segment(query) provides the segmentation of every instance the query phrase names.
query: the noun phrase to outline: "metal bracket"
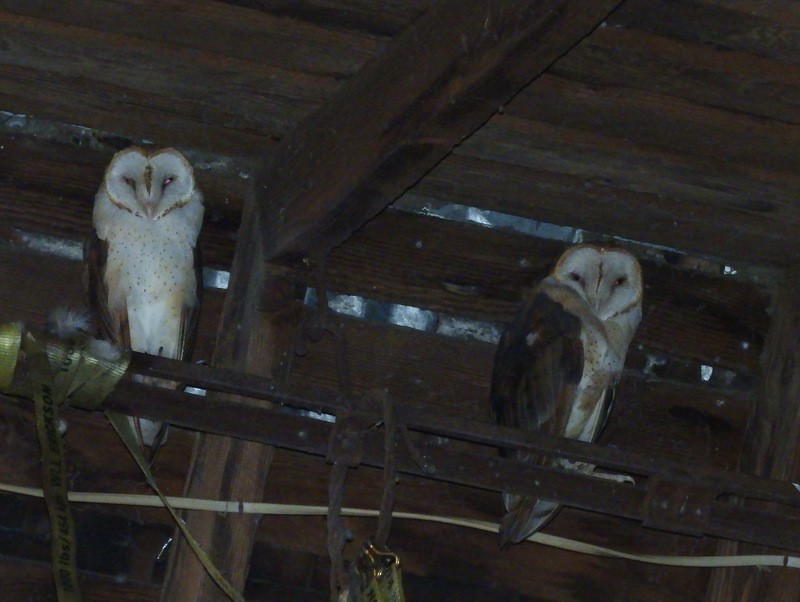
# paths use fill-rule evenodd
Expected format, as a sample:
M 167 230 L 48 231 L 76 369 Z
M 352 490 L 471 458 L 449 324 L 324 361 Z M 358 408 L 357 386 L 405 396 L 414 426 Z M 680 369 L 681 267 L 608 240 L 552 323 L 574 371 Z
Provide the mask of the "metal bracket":
M 699 537 L 705 533 L 709 522 L 711 507 L 717 496 L 717 492 L 686 481 L 670 480 L 654 476 L 649 483 L 643 506 L 643 526 L 666 530 Z

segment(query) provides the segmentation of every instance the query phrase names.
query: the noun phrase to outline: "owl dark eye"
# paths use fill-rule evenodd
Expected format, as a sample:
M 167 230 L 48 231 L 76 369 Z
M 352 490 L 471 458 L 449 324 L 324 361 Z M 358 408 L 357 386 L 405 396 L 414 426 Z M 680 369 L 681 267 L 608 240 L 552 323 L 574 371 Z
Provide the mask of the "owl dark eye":
M 162 190 L 165 189 L 174 181 L 175 177 L 173 176 L 169 176 L 164 179 L 162 183 Z
M 576 272 L 572 272 L 568 274 L 570 275 L 569 276 L 573 281 L 578 282 L 582 287 L 584 284 L 584 280 L 582 276 Z
M 616 287 L 623 285 L 627 280 L 628 279 L 624 276 L 620 276 L 613 282 L 613 286 Z
M 135 182 L 132 178 L 125 176 L 124 175 L 123 179 L 126 184 L 130 187 L 135 189 Z

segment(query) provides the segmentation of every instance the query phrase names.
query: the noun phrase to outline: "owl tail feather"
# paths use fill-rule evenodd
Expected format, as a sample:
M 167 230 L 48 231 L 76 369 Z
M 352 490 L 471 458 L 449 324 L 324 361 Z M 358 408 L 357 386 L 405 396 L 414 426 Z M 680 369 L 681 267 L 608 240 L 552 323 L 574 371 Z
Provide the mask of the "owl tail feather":
M 148 459 L 150 465 L 152 466 L 159 450 L 166 442 L 168 434 L 168 423 L 164 423 L 136 417 L 128 417 L 131 423 L 142 451 Z M 178 384 L 158 378 L 138 375 L 134 375 L 134 381 L 142 383 L 151 386 L 170 388 L 179 388 Z
M 525 539 L 542 528 L 555 514 L 559 507 L 558 503 L 542 500 L 538 500 L 527 496 L 505 495 L 508 512 L 501 521 L 499 531 L 501 542 L 501 548 L 505 548 L 509 543 L 517 543 Z

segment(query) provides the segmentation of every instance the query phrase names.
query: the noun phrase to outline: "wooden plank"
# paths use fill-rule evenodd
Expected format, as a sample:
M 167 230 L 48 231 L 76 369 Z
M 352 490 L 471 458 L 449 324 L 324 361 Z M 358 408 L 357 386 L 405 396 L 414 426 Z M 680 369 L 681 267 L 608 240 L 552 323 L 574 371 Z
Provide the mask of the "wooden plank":
M 135 138 L 148 138 L 161 144 L 193 147 L 207 151 L 234 153 L 262 153 L 272 139 L 281 135 L 340 87 L 334 78 L 306 74 L 248 61 L 113 33 L 98 32 L 87 28 L 60 24 L 2 12 L 0 16 L 0 25 L 6 32 L 6 45 L 0 55 L 0 80 L 5 81 L 0 99 L 6 110 L 48 117 L 62 122 L 75 123 Z
M 338 30 L 290 17 L 275 10 L 275 14 L 238 6 L 233 3 L 204 0 L 197 1 L 173 0 L 167 3 L 143 3 L 132 0 L 110 1 L 79 0 L 67 6 L 59 2 L 26 2 L 22 0 L 11 0 L 3 3 L 4 10 L 19 15 L 148 40 L 161 44 L 168 40 L 170 46 L 189 48 L 222 56 L 256 62 L 291 70 L 343 79 L 351 75 L 382 48 L 382 42 L 369 35 L 351 30 Z
M 74 240 L 85 240 L 92 229 L 92 209 L 95 195 L 114 149 L 98 150 L 72 145 L 61 140 L 41 140 L 29 135 L 0 133 L 0 201 L 3 211 L 0 221 L 0 235 L 13 238 L 13 232 L 19 230 Z M 197 181 L 204 194 L 205 216 L 199 240 L 205 265 L 219 269 L 230 269 L 247 180 L 234 173 L 204 169 L 202 164 L 194 169 Z
M 658 194 L 670 199 L 692 200 L 698 204 L 738 209 L 753 221 L 765 218 L 775 220 L 773 227 L 782 219 L 794 217 L 789 199 L 800 187 L 800 179 L 794 174 L 776 172 L 744 165 L 730 165 L 718 159 L 705 159 L 699 166 L 697 158 L 667 150 L 656 149 L 588 131 L 579 131 L 505 115 L 497 116 L 457 149 L 459 154 L 528 167 L 542 171 L 552 171 L 582 176 L 590 181 L 604 178 L 635 192 Z M 749 231 L 761 225 L 757 222 L 749 227 L 742 219 L 742 227 Z
M 741 455 L 747 423 L 752 409 L 752 401 L 749 395 L 709 388 L 652 381 L 639 381 L 626 377 L 617 389 L 613 414 L 599 442 L 618 448 L 646 453 L 656 457 L 667 457 L 677 460 L 732 470 L 737 469 Z
M 187 99 L 134 90 L 124 86 L 88 80 L 79 76 L 65 76 L 58 72 L 43 71 L 28 67 L 4 64 L 0 58 L 0 103 L 7 111 L 46 118 L 61 123 L 72 123 L 134 139 L 149 139 L 162 146 L 194 147 L 209 152 L 244 154 L 259 148 L 268 148 L 274 141 L 272 134 L 240 122 L 236 116 L 204 113 L 192 99 L 198 95 L 194 94 Z M 41 90 L 48 90 L 48 95 L 42 95 Z
M 778 2 L 771 0 L 702 0 L 707 4 L 717 7 L 721 7 L 725 9 L 738 11 L 746 15 L 757 16 L 771 23 L 781 24 L 796 27 L 800 27 L 800 16 L 796 10 L 796 6 L 792 0 L 782 0 Z
M 524 290 L 545 276 L 566 246 L 562 243 L 537 239 L 526 235 L 388 210 L 365 226 L 346 243 L 333 250 L 325 262 L 327 285 L 332 291 L 420 307 L 448 314 L 508 322 L 516 311 Z M 766 297 L 754 287 L 727 279 L 676 270 L 645 261 L 644 319 L 635 339 L 649 350 L 657 350 L 677 357 L 755 374 L 768 322 Z
M 786 266 L 799 253 L 793 242 L 769 228 L 784 229 L 781 224 L 768 218 L 771 208 L 768 204 L 761 213 L 751 200 L 751 210 L 732 209 L 722 217 L 719 208 L 699 204 L 688 198 L 663 198 L 657 193 L 631 190 L 596 172 L 592 175 L 549 170 L 453 155 L 441 163 L 412 190 L 414 194 L 530 218 L 548 223 L 571 226 L 730 261 Z M 733 221 L 732 228 L 725 225 L 725 219 Z M 784 210 L 793 214 L 793 209 L 787 205 Z
M 553 74 L 597 85 L 616 86 L 653 91 L 735 112 L 741 112 L 795 124 L 800 123 L 800 116 L 796 101 L 800 87 L 800 67 L 774 61 L 744 52 L 722 52 L 706 44 L 682 41 L 631 29 L 606 27 L 596 30 L 591 36 L 556 63 L 551 70 Z
M 319 255 L 344 240 L 450 152 L 451 148 L 485 122 L 500 106 L 596 26 L 619 2 L 611 0 L 588 2 L 553 0 L 499 6 L 484 0 L 447 0 L 436 3 L 390 44 L 380 58 L 366 65 L 324 107 L 282 142 L 262 172 L 256 188 L 264 222 L 267 257 Z
M 430 0 L 337 0 L 227 0 L 227 4 L 234 4 L 263 11 L 273 15 L 283 16 L 302 21 L 318 24 L 326 28 L 337 30 L 362 32 L 368 35 L 379 37 L 394 37 L 409 23 L 432 4 Z
M 758 475 L 772 477 L 793 482 L 800 480 L 800 448 L 797 444 L 797 433 L 800 428 L 800 410 L 796 402 L 800 389 L 800 344 L 800 286 L 798 282 L 799 271 L 795 268 L 786 271 L 774 297 L 773 318 L 764 353 L 764 376 L 750 422 L 740 469 Z M 763 600 L 790 602 L 800 587 L 800 576 L 797 571 L 786 568 L 764 573 L 758 570 L 740 568 L 721 571 L 711 583 L 709 600 L 724 600 L 735 594 L 738 599 L 747 602 Z M 734 543 L 721 546 L 720 551 L 726 553 L 776 553 L 761 546 Z M 787 517 L 798 516 L 794 509 L 787 509 Z
M 800 255 L 800 246 L 786 243 L 791 224 L 800 218 L 793 200 L 800 192 L 800 178 L 790 173 L 778 173 L 749 166 L 733 165 L 714 159 L 703 159 L 666 150 L 643 147 L 618 138 L 502 115 L 494 119 L 460 147 L 459 154 L 499 163 L 523 166 L 532 180 L 541 172 L 570 179 L 609 197 L 605 203 L 607 210 L 603 232 L 617 234 L 646 242 L 655 242 L 651 237 L 657 223 L 666 231 L 659 236 L 674 247 L 689 251 L 696 250 L 718 257 L 747 260 L 742 242 L 752 240 L 757 249 L 766 246 L 768 251 L 757 250 L 751 262 L 763 261 L 765 255 L 780 256 L 784 265 Z M 530 201 L 529 213 L 541 212 L 540 219 L 566 225 L 580 225 L 592 220 L 599 208 L 587 207 L 587 218 L 581 213 L 586 203 L 571 203 L 559 211 L 566 221 L 551 220 L 549 214 L 539 210 L 537 199 L 549 192 L 546 180 L 542 184 L 531 182 L 541 192 Z M 698 231 L 715 229 L 725 230 L 715 246 L 703 241 L 694 242 L 692 238 Z M 632 193 L 635 204 L 623 196 L 613 197 L 616 188 Z
M 231 282 L 219 327 L 213 364 L 256 374 L 279 376 L 281 359 L 292 338 L 296 314 L 287 313 L 295 300 L 290 296 L 272 300 L 279 309 L 261 313 L 259 303 L 263 291 L 272 277 L 263 263 L 252 260 L 261 254 L 261 229 L 253 198 L 249 196 L 242 218 L 242 225 L 231 275 Z M 198 438 L 185 490 L 186 496 L 210 499 L 259 499 L 273 458 L 274 448 L 254 442 L 203 433 Z M 216 514 L 189 513 L 186 521 L 189 528 L 237 592 L 242 592 L 246 580 L 255 532 L 259 518 L 243 515 L 222 517 Z M 169 567 L 161 599 L 179 602 L 222 601 L 228 598 L 210 578 L 184 540 L 180 540 L 171 555 Z
M 797 150 L 800 146 L 800 126 L 720 109 L 644 89 L 597 86 L 544 73 L 527 87 L 505 107 L 505 115 L 546 122 L 555 126 L 585 131 L 616 139 L 620 147 L 627 149 L 660 149 L 670 153 L 702 158 L 704 166 L 710 158 L 714 164 L 737 164 L 770 172 L 797 173 L 800 163 Z
M 354 390 L 366 392 L 378 388 L 389 387 L 390 393 L 398 395 L 398 401 L 410 402 L 433 407 L 440 411 L 486 420 L 490 419 L 489 402 L 489 391 L 495 348 L 491 344 L 457 340 L 400 327 L 378 326 L 343 316 L 336 316 L 336 321 L 342 329 L 346 339 L 351 385 Z M 309 344 L 307 355 L 293 358 L 289 375 L 290 381 L 338 391 L 338 377 L 335 344 L 327 337 L 318 343 Z
M 753 1 L 746 7 L 737 7 L 730 2 L 719 4 L 690 0 L 669 1 L 659 0 L 635 0 L 626 3 L 608 19 L 608 25 L 614 27 L 628 27 L 689 41 L 700 42 L 721 49 L 745 52 L 790 64 L 800 63 L 800 47 L 797 43 L 799 32 L 796 7 L 791 1 L 781 1 L 772 3 L 769 17 L 753 14 Z M 787 20 L 775 19 L 775 13 L 785 12 Z M 794 11 L 794 19 L 790 16 Z
M 52 578 L 52 570 L 49 564 L 26 562 L 0 557 L 0 588 L 7 600 L 24 600 L 28 602 L 50 602 L 56 599 Z M 81 587 L 82 599 L 86 602 L 106 602 L 111 599 L 117 602 L 157 602 L 159 598 L 159 587 L 149 583 L 119 581 L 116 577 L 80 572 L 79 576 Z

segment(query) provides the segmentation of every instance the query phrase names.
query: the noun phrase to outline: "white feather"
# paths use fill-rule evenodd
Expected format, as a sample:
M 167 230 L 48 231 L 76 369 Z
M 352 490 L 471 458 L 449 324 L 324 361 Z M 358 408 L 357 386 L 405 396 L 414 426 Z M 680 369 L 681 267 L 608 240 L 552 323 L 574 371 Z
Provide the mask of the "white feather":
M 45 328 L 48 333 L 55 335 L 61 338 L 68 338 L 80 334 L 88 334 L 91 330 L 91 321 L 89 312 L 86 310 L 74 310 L 64 307 L 56 307 L 50 314 L 47 319 Z

